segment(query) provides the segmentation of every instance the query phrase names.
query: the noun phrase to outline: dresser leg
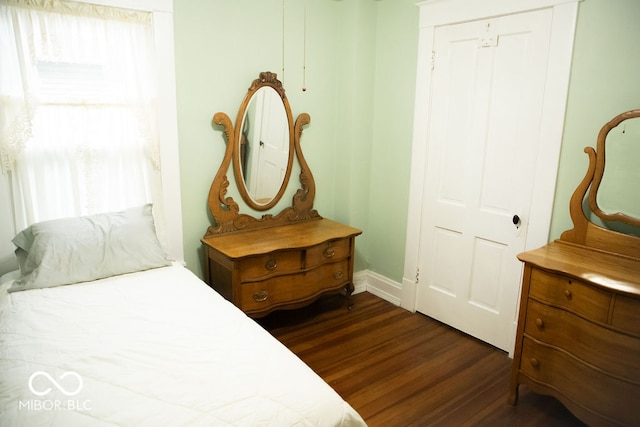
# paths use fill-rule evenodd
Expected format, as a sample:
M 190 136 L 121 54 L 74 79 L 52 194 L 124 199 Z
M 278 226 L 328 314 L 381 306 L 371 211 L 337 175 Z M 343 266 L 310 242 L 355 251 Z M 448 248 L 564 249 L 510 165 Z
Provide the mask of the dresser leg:
M 355 288 L 353 284 L 354 283 L 349 282 L 345 287 L 345 291 L 348 303 L 348 310 L 351 311 L 353 307 L 353 301 L 352 294 Z
M 510 387 L 510 389 L 508 399 L 508 404 L 513 406 L 517 405 L 518 395 L 519 384 L 515 384 Z

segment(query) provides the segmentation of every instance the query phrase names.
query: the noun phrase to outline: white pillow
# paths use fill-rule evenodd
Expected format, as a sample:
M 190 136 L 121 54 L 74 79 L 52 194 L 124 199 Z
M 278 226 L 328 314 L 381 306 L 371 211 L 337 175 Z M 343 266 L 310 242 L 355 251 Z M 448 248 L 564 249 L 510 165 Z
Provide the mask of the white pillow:
M 18 279 L 20 276 L 20 271 L 18 270 L 14 270 L 6 273 L 1 276 L 0 277 L 0 286 L 1 286 L 11 281 Z
M 10 287 L 9 292 L 31 289 L 51 287 L 95 280 L 106 277 L 171 265 L 157 238 L 152 213 L 152 205 L 148 204 L 120 212 L 106 213 L 83 217 L 59 219 L 34 224 L 21 232 L 13 239 L 20 268 L 21 275 Z

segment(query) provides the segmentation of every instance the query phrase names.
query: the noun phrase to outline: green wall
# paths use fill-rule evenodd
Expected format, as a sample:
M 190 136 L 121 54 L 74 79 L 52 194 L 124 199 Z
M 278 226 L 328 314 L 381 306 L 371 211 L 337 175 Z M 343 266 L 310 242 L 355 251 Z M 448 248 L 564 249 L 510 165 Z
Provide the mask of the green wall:
M 372 242 L 369 248 L 370 269 L 397 282 L 402 282 L 404 264 L 412 141 L 417 59 L 418 25 L 418 8 L 415 1 L 401 0 L 378 1 L 375 71 L 375 85 L 374 122 L 371 152 L 371 166 L 370 185 L 371 197 L 369 226 L 366 230 Z
M 598 133 L 601 127 L 617 114 L 640 107 L 640 85 L 638 81 L 640 74 L 640 0 L 584 0 L 580 5 L 574 47 L 574 51 L 567 109 L 550 236 L 550 240 L 557 238 L 564 230 L 572 228 L 568 207 L 570 198 L 575 188 L 584 176 L 588 163 L 587 155 L 582 150 L 587 146 L 595 146 Z M 634 184 L 627 194 L 637 196 L 638 191 Z
M 262 71 L 275 71 L 284 85 L 294 118 L 303 111 L 311 115 L 311 123 L 302 134 L 303 151 L 316 181 L 317 195 L 314 206 L 322 216 L 344 222 L 365 230 L 365 236 L 359 237 L 356 255 L 356 271 L 368 268 L 365 253 L 369 213 L 369 173 L 370 167 L 374 76 L 373 71 L 376 3 L 371 0 L 342 1 L 324 0 L 286 0 L 283 20 L 282 0 L 192 0 L 174 2 L 175 43 L 182 200 L 185 259 L 189 268 L 201 275 L 203 258 L 200 241 L 210 223 L 207 202 L 209 187 L 222 159 L 225 147 L 222 132 L 211 124 L 212 115 L 219 111 L 226 112 L 234 122 L 239 106 L 251 82 Z M 306 63 L 306 89 L 303 93 L 303 67 Z M 297 184 L 297 176 L 291 178 Z
M 369 269 L 395 281 L 402 281 L 410 171 L 419 12 L 414 0 L 285 0 L 284 84 L 294 117 L 303 111 L 311 115 L 311 124 L 303 131 L 302 146 L 317 183 L 316 209 L 323 215 L 363 229 L 365 234 L 357 238 L 356 270 Z M 225 111 L 233 120 L 248 86 L 260 71 L 272 70 L 282 78 L 282 0 L 191 0 L 174 2 L 176 64 L 185 258 L 190 269 L 201 275 L 200 240 L 210 222 L 206 204 L 209 187 L 225 150 L 222 133 L 210 124 L 214 112 Z M 601 125 L 619 112 L 640 107 L 640 86 L 635 81 L 640 72 L 640 2 L 636 0 L 586 0 L 580 4 L 566 120 L 550 238 L 555 238 L 571 225 L 568 213 L 568 199 L 587 168 L 583 146 L 592 145 Z M 302 92 L 303 64 L 306 56 L 306 92 Z M 306 4 L 306 51 L 303 39 Z

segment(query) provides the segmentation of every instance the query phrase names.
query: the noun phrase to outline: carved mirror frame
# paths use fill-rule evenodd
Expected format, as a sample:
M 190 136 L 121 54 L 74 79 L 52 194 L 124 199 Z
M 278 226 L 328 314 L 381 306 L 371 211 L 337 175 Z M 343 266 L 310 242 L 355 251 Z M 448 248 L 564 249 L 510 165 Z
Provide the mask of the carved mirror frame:
M 260 74 L 260 78 L 253 81 L 246 94 L 240 106 L 236 120 L 233 144 L 235 144 L 232 160 L 236 184 L 243 200 L 254 210 L 265 211 L 276 205 L 286 190 L 293 166 L 294 144 L 294 125 L 291 110 L 282 84 L 274 73 L 265 72 Z M 277 192 L 266 202 L 260 203 L 249 193 L 246 175 L 243 171 L 247 158 L 243 149 L 246 145 L 251 145 L 248 151 L 263 150 L 265 144 L 260 136 L 258 147 L 254 141 L 250 143 L 246 141 L 245 130 L 248 126 L 249 120 L 249 108 L 257 102 L 259 92 L 263 92 L 262 97 L 276 96 L 280 101 L 281 112 L 286 116 L 286 126 L 287 164 L 285 172 Z M 259 156 L 251 155 L 252 160 Z M 254 123 L 252 127 L 258 125 Z M 250 170 L 252 165 L 248 165 Z
M 302 152 L 300 142 L 303 127 L 310 123 L 310 116 L 306 113 L 299 114 L 293 123 L 291 110 L 283 87 L 276 74 L 268 71 L 260 73 L 258 78 L 252 82 L 238 112 L 235 128 L 227 114 L 218 111 L 213 117 L 213 125 L 221 126 L 225 136 L 226 148 L 223 159 L 211 185 L 208 198 L 208 206 L 216 224 L 208 227 L 205 237 L 226 233 L 284 225 L 291 223 L 322 218 L 313 208 L 316 188 L 314 179 Z M 269 87 L 276 91 L 282 100 L 289 125 L 289 138 L 290 144 L 287 167 L 283 182 L 278 192 L 272 200 L 264 204 L 257 204 L 248 193 L 241 170 L 240 148 L 242 128 L 246 112 L 254 94 L 264 87 Z M 273 207 L 279 202 L 289 184 L 294 158 L 300 166 L 299 182 L 300 187 L 293 196 L 292 204 L 276 215 L 265 214 L 258 218 L 240 211 L 238 203 L 231 197 L 227 197 L 227 191 L 230 184 L 226 174 L 233 161 L 235 183 L 245 203 L 254 210 L 263 211 Z
M 619 114 L 603 126 L 598 135 L 596 149 L 587 146 L 583 151 L 589 156 L 589 164 L 585 176 L 572 195 L 570 202 L 570 214 L 573 224 L 573 228 L 562 233 L 559 240 L 590 247 L 632 257 L 638 257 L 640 253 L 640 241 L 638 237 L 602 227 L 592 222 L 585 211 L 585 206 L 603 221 L 616 221 L 636 227 L 640 226 L 640 219 L 632 217 L 620 212 L 612 213 L 603 212 L 597 204 L 597 193 L 603 178 L 605 170 L 606 139 L 609 132 L 627 119 L 640 117 L 640 108 Z
M 604 176 L 605 169 L 606 143 L 608 133 L 626 120 L 640 117 L 640 109 L 625 112 L 617 116 L 603 126 L 599 133 L 596 148 L 594 175 L 592 183 L 589 190 L 588 198 L 590 210 L 601 219 L 604 221 L 615 221 L 631 225 L 636 227 L 640 227 L 640 219 L 633 217 L 621 212 L 609 213 L 602 210 L 598 204 L 597 193 Z

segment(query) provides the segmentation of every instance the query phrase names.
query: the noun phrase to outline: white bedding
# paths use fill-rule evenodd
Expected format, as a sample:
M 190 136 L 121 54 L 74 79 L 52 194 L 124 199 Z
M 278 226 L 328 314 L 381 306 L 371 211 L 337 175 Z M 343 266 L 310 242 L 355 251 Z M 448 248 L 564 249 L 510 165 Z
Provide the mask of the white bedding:
M 7 293 L 10 282 L 0 286 L 0 427 L 51 426 L 209 426 L 216 425 L 251 426 L 305 426 L 364 425 L 362 419 L 338 394 L 299 359 L 258 325 L 179 264 L 75 285 Z

